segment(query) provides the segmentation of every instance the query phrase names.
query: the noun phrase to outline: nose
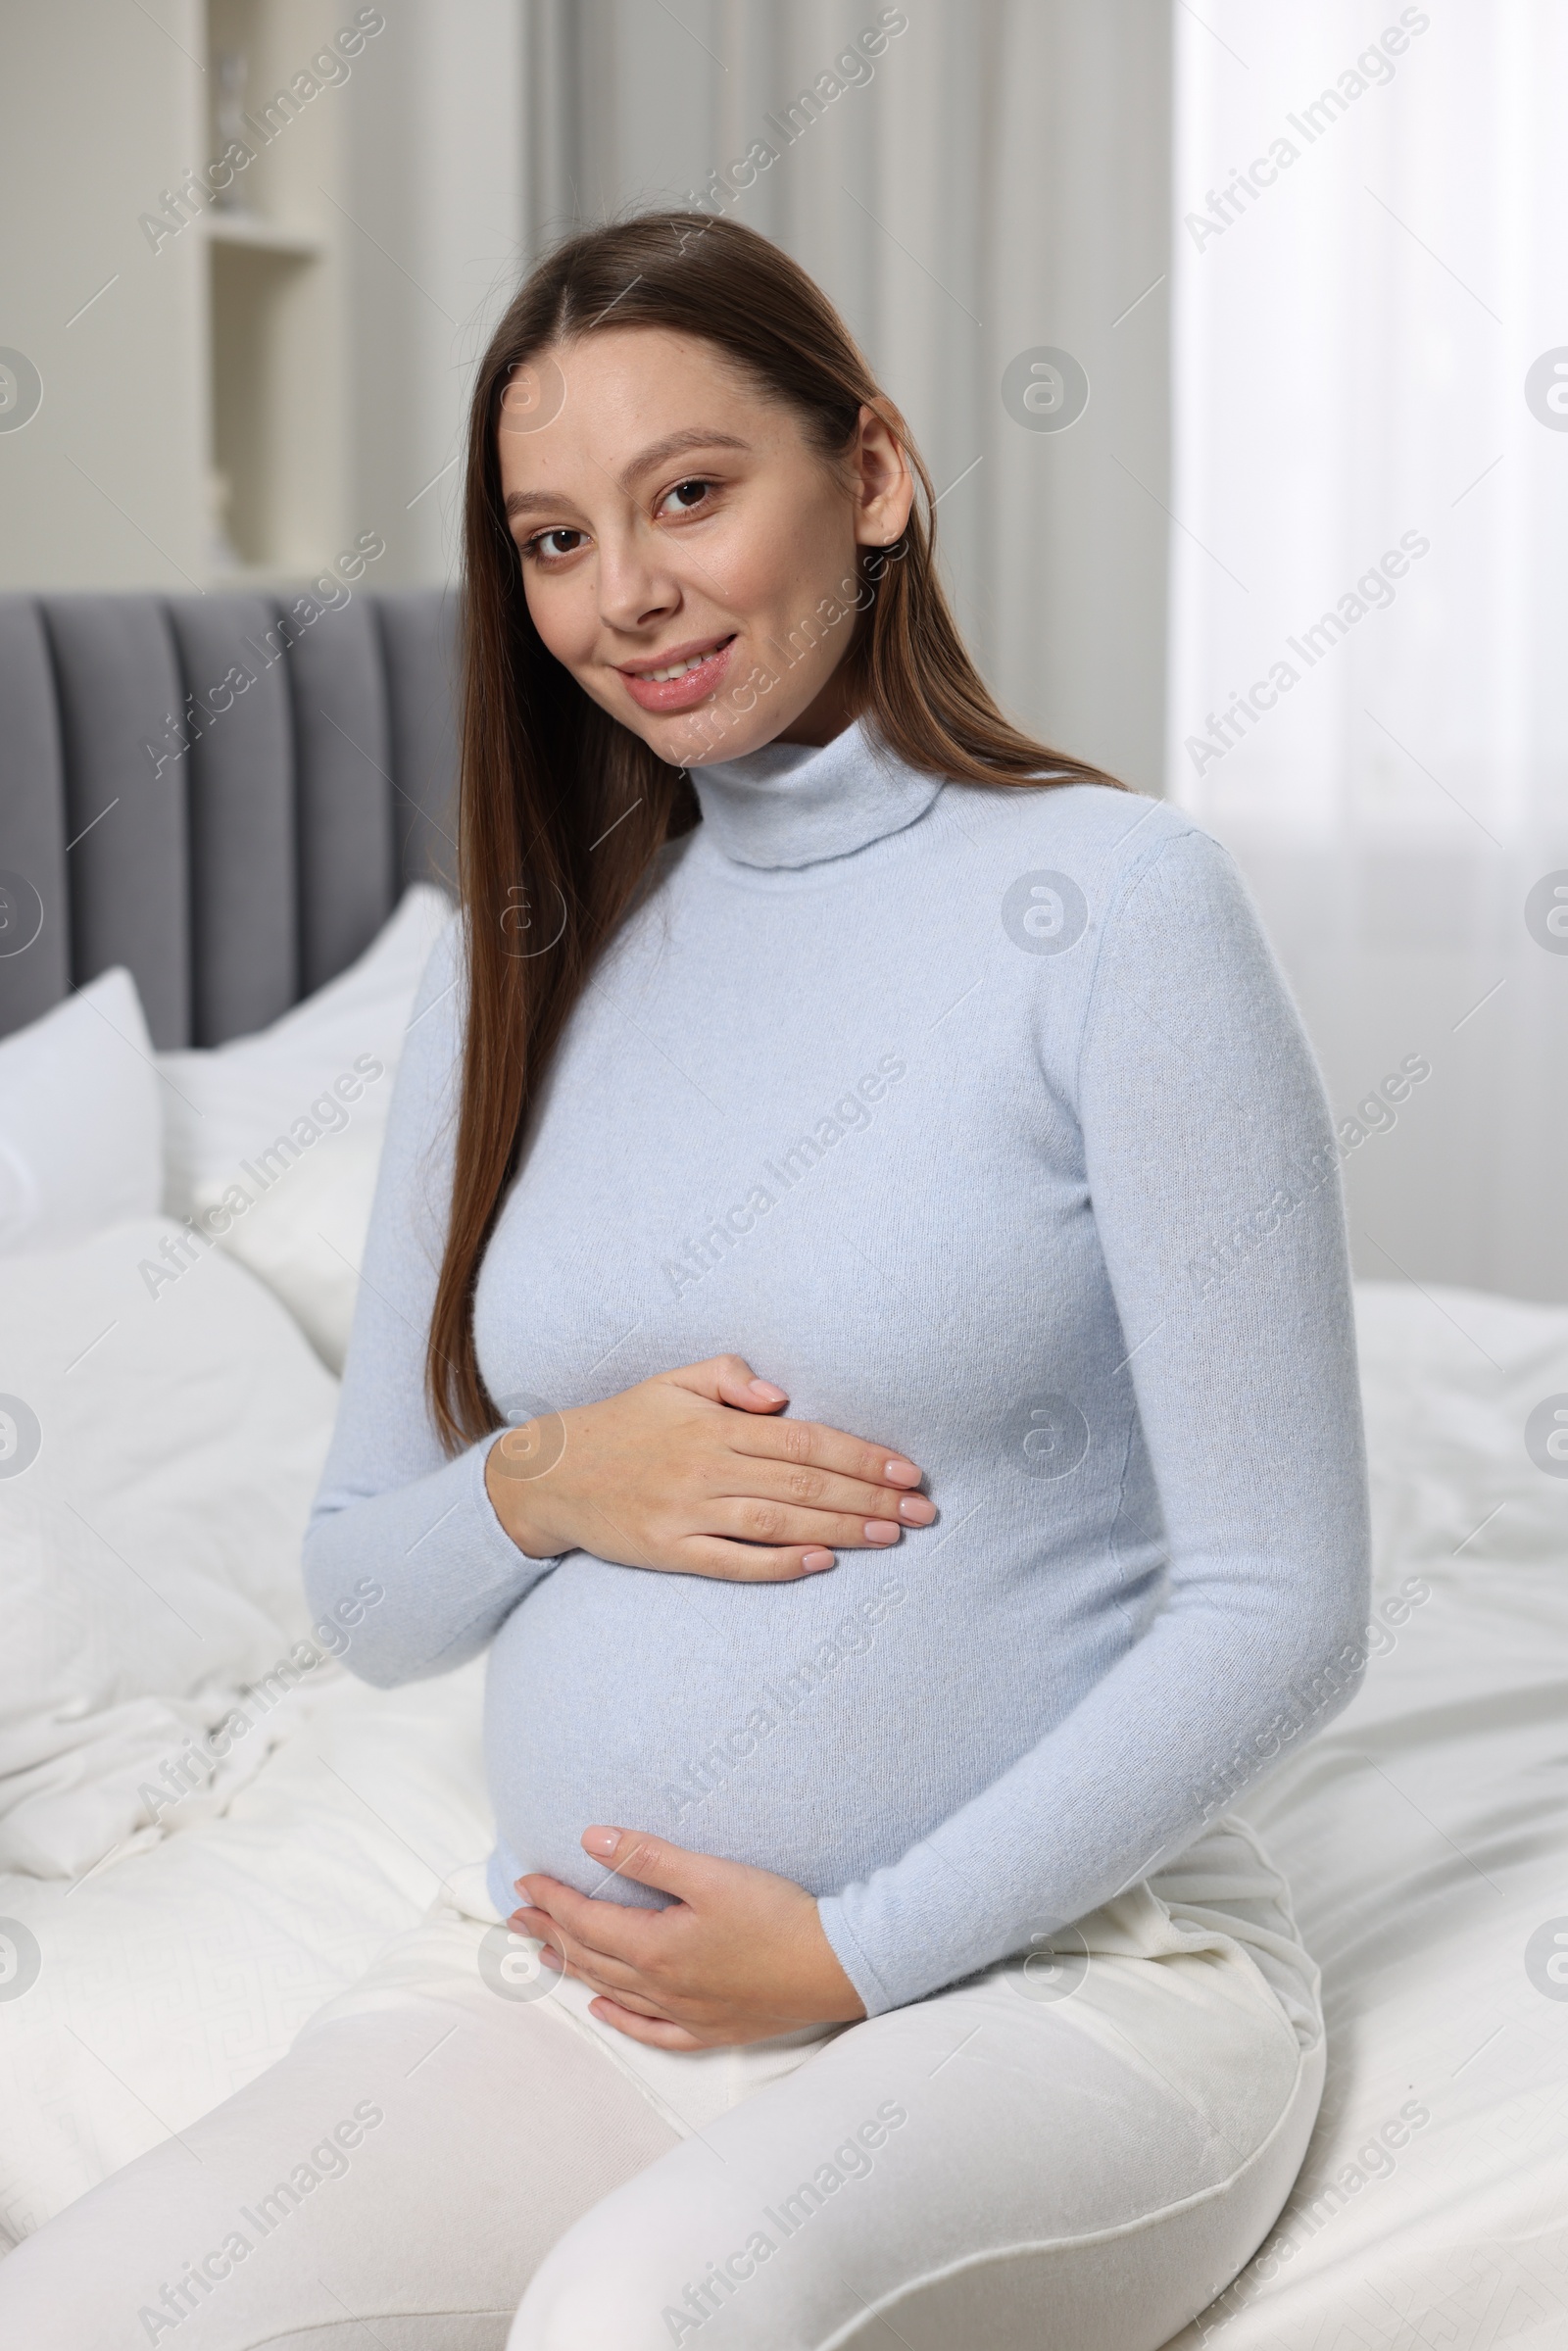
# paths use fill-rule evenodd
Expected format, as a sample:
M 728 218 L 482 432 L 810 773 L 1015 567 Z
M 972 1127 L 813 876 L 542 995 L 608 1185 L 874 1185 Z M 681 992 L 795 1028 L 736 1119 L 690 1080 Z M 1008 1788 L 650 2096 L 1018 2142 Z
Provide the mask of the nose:
M 680 594 L 674 581 L 659 563 L 657 547 L 634 528 L 610 534 L 601 539 L 597 579 L 600 615 L 608 627 L 617 631 L 636 632 L 664 617 L 679 608 Z

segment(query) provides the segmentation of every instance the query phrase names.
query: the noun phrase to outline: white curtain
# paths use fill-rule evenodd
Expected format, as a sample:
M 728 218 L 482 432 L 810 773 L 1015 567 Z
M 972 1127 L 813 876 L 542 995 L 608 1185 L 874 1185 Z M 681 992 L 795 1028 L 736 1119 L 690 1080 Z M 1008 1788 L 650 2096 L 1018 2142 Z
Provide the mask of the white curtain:
M 1234 849 L 1259 898 L 1320 1053 L 1348 1153 L 1345 1167 L 1358 1271 L 1568 1299 L 1568 704 L 1564 701 L 1568 520 L 1568 13 L 1558 0 L 1470 0 L 1283 7 L 1274 0 L 1205 0 L 1175 10 L 1172 364 L 1174 392 L 1168 790 Z
M 1160 0 L 911 0 L 902 9 L 842 0 L 527 0 L 532 250 L 559 230 L 644 205 L 705 201 L 779 240 L 827 289 L 915 432 L 939 492 L 939 547 L 959 619 L 992 689 L 1014 715 L 1052 741 L 1158 792 L 1163 764 L 1168 404 L 1169 20 Z M 1008 363 L 1043 346 L 1069 352 L 1089 377 L 1089 406 L 1066 429 L 1036 429 L 1007 411 L 1001 388 Z M 747 158 L 758 141 L 775 152 L 733 197 L 711 174 Z

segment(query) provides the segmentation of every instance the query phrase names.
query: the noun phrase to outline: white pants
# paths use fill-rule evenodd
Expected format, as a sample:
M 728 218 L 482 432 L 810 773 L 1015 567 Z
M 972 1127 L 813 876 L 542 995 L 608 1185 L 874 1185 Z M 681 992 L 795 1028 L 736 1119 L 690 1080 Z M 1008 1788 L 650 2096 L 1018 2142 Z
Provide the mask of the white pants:
M 1299 1946 L 1282 1884 L 1244 1827 L 1219 1821 L 1176 1866 L 1027 1955 L 884 2017 L 735 2052 L 649 2053 L 587 2017 L 583 1987 L 539 1978 L 481 1894 L 465 1883 L 302 2031 L 288 2056 L 232 2098 L 66 2209 L 0 2265 L 0 2343 L 28 2351 L 1156 2351 L 1218 2294 L 1268 2232 L 1300 2166 L 1321 2095 L 1324 2050 L 1316 1973 Z

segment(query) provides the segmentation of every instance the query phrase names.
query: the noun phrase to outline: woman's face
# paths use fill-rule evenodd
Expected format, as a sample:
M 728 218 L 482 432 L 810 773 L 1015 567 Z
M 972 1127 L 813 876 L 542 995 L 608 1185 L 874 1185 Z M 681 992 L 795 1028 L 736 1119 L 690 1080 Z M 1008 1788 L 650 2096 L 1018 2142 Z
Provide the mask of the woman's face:
M 497 446 L 510 525 L 518 548 L 528 608 L 544 644 L 596 702 L 676 767 L 737 757 L 774 739 L 825 744 L 852 718 L 840 671 L 857 623 L 858 548 L 891 544 L 905 528 L 913 484 L 887 425 L 867 407 L 842 476 L 808 445 L 791 408 L 762 396 L 714 345 L 677 331 L 642 326 L 599 330 L 556 348 L 516 374 L 504 399 Z M 697 661 L 672 680 L 650 674 Z

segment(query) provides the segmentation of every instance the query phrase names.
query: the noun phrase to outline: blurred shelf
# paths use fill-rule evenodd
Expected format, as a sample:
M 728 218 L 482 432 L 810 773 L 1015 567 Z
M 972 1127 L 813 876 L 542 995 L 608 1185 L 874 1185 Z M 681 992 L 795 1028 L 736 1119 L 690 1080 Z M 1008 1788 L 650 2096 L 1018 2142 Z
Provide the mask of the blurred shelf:
M 245 144 L 252 154 L 230 185 L 233 202 L 203 213 L 209 435 L 207 452 L 209 577 L 216 583 L 270 592 L 307 584 L 318 549 L 343 543 L 349 483 L 343 215 L 333 190 L 341 191 L 348 120 L 338 93 L 290 98 L 304 60 L 332 40 L 335 0 L 196 0 L 205 19 L 207 153 L 219 158 Z
M 256 215 L 213 211 L 202 218 L 207 238 L 216 243 L 236 246 L 288 259 L 313 260 L 321 258 L 326 250 L 326 239 L 310 231 L 287 228 Z

